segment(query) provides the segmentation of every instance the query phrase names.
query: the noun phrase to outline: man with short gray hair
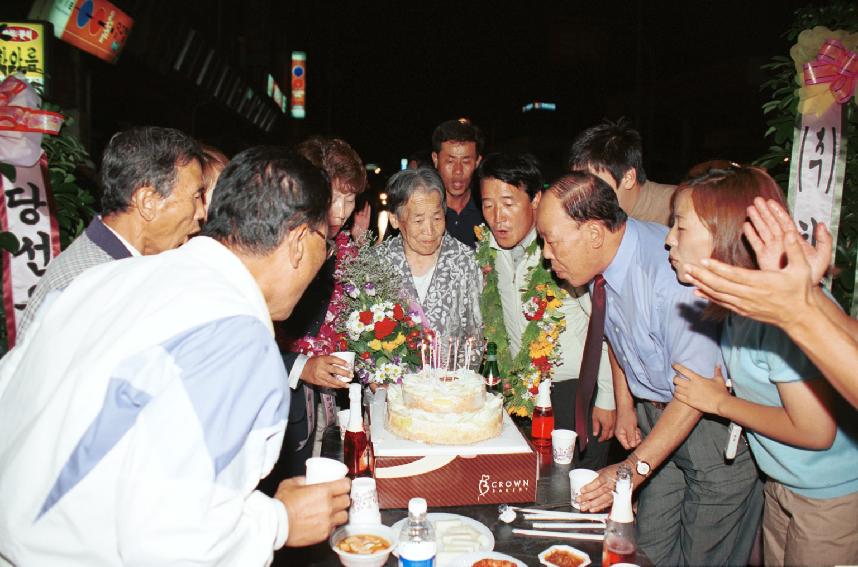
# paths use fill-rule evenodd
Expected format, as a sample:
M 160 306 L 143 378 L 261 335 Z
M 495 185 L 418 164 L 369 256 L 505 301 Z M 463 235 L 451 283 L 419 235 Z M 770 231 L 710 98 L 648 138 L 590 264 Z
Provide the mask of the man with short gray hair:
M 84 232 L 61 254 L 51 262 L 32 295 L 21 320 L 18 336 L 23 338 L 46 296 L 53 290 L 65 288 L 78 275 L 96 265 L 132 256 L 156 254 L 177 247 L 188 240 L 189 236 L 198 231 L 205 214 L 202 172 L 202 148 L 194 139 L 175 129 L 158 127 L 137 127 L 115 134 L 104 151 L 101 170 L 102 190 L 102 215 L 94 218 Z
M 254 489 L 279 456 L 291 399 L 287 376 L 273 333 L 272 321 L 285 320 L 327 256 L 325 226 L 332 190 L 321 172 L 304 159 L 283 148 L 261 147 L 248 149 L 234 157 L 219 179 L 204 233 L 175 251 L 100 265 L 77 277 L 65 290 L 51 294 L 30 333 L 0 363 L 0 565 L 120 566 L 125 565 L 269 565 L 276 548 L 314 544 L 327 538 L 335 526 L 347 521 L 349 479 L 309 485 L 300 477 L 282 481 L 273 499 Z

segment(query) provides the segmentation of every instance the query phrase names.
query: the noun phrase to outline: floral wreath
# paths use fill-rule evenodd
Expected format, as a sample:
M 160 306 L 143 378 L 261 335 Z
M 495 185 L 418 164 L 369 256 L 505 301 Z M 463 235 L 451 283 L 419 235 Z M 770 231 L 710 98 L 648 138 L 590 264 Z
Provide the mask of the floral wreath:
M 497 344 L 497 359 L 501 376 L 506 377 L 505 396 L 505 407 L 510 414 L 526 417 L 531 417 L 540 380 L 550 376 L 552 368 L 560 364 L 561 352 L 558 338 L 566 326 L 565 317 L 561 310 L 563 300 L 568 296 L 568 292 L 561 288 L 543 262 L 538 262 L 528 269 L 525 280 L 527 286 L 521 290 L 524 316 L 529 321 L 522 334 L 520 352 L 512 359 L 509 349 L 509 339 L 503 319 L 503 311 L 495 266 L 497 251 L 491 245 L 491 230 L 483 223 L 474 229 L 478 241 L 476 257 L 484 276 L 484 285 L 480 302 L 486 340 Z M 527 260 L 539 251 L 539 243 L 535 238 L 525 251 Z

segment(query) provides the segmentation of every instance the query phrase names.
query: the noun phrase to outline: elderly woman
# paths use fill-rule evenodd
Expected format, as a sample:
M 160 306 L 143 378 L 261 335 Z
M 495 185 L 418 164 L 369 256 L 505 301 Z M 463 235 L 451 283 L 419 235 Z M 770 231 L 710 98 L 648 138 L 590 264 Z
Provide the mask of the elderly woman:
M 443 183 L 438 173 L 429 166 L 399 171 L 389 179 L 386 190 L 391 211 L 391 225 L 400 231 L 399 235 L 382 243 L 376 250 L 387 259 L 402 276 L 405 296 L 422 307 L 425 317 L 424 324 L 440 335 L 481 338 L 481 315 L 479 309 L 479 296 L 482 285 L 480 272 L 473 251 L 446 233 L 445 220 L 446 201 Z

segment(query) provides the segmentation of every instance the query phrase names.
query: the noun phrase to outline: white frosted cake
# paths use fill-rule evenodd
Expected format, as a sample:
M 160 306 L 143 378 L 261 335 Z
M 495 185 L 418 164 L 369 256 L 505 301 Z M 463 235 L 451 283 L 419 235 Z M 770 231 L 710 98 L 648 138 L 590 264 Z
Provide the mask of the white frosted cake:
M 398 436 L 408 439 L 436 444 L 469 444 L 498 436 L 501 432 L 503 406 L 501 397 L 486 393 L 482 376 L 472 371 L 464 369 L 449 371 L 435 369 L 405 375 L 400 385 L 390 386 L 387 395 L 387 428 Z

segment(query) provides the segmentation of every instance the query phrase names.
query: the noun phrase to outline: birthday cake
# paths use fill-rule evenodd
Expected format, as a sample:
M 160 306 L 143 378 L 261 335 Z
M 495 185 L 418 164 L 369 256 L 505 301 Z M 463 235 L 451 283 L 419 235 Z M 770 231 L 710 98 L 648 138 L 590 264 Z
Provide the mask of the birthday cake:
M 390 386 L 387 395 L 387 428 L 402 438 L 436 444 L 458 445 L 473 443 L 498 436 L 501 432 L 503 406 L 501 397 L 486 392 L 482 376 L 470 370 L 460 369 L 453 371 L 441 369 L 425 369 L 418 373 L 406 374 L 401 384 Z

